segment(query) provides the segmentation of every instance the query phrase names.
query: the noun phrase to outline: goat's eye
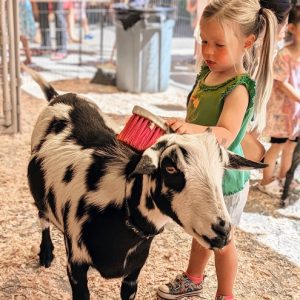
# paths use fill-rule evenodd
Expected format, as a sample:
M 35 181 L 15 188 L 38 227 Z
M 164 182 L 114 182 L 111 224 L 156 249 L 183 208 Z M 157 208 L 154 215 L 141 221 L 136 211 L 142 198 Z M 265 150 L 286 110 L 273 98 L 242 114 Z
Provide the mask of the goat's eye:
M 167 168 L 166 166 L 166 171 L 170 174 L 172 174 L 177 173 L 177 169 L 175 167 L 169 166 Z

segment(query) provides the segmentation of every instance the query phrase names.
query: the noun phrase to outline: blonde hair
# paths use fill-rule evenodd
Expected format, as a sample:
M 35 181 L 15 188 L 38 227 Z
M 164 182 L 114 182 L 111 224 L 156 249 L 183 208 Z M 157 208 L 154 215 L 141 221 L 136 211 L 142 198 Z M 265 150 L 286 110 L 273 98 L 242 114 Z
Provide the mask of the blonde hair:
M 273 66 L 274 52 L 276 40 L 277 28 L 277 20 L 274 14 L 270 9 L 262 8 L 258 0 L 212 0 L 205 8 L 201 20 L 207 20 L 212 18 L 223 25 L 233 22 L 238 25 L 240 32 L 234 32 L 236 35 L 241 34 L 246 37 L 252 34 L 256 37 L 256 41 L 254 45 L 261 42 L 254 52 L 253 48 L 247 50 L 244 59 L 244 66 L 246 70 L 257 83 L 257 91 L 254 109 L 254 117 L 253 126 L 260 133 L 265 126 L 267 103 L 271 94 L 273 82 Z M 232 30 L 236 30 L 236 26 L 231 26 Z

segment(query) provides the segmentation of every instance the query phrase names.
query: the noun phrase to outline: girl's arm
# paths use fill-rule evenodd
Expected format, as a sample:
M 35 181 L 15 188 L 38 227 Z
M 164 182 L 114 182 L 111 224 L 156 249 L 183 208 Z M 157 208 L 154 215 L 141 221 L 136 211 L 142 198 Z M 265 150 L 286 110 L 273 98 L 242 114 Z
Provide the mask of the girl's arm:
M 289 98 L 290 99 L 299 103 L 300 103 L 300 93 L 296 91 L 294 87 L 289 83 L 288 82 L 284 82 L 276 80 L 276 83 L 278 86 Z
M 242 122 L 248 105 L 249 99 L 248 92 L 244 85 L 239 85 L 226 97 L 221 115 L 216 126 L 210 127 L 215 135 L 219 143 L 227 147 L 233 142 L 237 135 L 241 127 Z M 180 134 L 187 133 L 201 133 L 205 131 L 209 126 L 205 126 L 188 123 L 181 120 L 175 119 L 171 119 L 166 122 L 173 130 Z

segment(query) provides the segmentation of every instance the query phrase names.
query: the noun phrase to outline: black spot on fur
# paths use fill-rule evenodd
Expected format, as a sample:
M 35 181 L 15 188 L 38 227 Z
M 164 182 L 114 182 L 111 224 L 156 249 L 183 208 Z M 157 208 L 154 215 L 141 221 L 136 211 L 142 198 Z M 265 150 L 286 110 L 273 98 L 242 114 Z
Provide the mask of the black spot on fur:
M 180 171 L 177 167 L 175 161 L 174 163 L 174 158 L 177 158 L 177 154 L 176 156 L 173 155 L 172 159 L 169 157 L 164 157 L 161 164 L 161 171 L 163 180 L 165 184 L 168 188 L 173 190 L 177 192 L 181 192 L 184 188 L 186 184 L 186 181 L 184 173 Z M 167 172 L 166 168 L 171 167 L 176 168 L 177 172 L 171 174 Z
M 33 152 L 37 152 L 40 150 L 47 139 L 48 138 L 46 138 L 48 134 L 53 133 L 58 134 L 64 130 L 67 125 L 68 121 L 64 119 L 58 119 L 54 117 L 51 122 L 50 122 L 48 127 L 43 138 L 42 137 L 39 143 L 33 150 Z
M 158 151 L 162 149 L 166 148 L 167 144 L 167 141 L 161 141 L 159 142 L 155 145 L 153 147 L 154 150 Z
M 74 172 L 73 166 L 71 165 L 69 165 L 66 169 L 66 171 L 64 175 L 63 180 L 65 183 L 69 183 L 73 178 Z
M 58 119 L 54 117 L 52 121 L 50 122 L 48 127 L 46 131 L 46 135 L 47 134 L 53 133 L 58 134 L 64 130 L 67 125 L 68 121 L 64 119 Z
M 130 211 L 131 217 L 131 221 L 136 227 L 140 229 L 146 234 L 151 234 L 157 232 L 157 231 L 154 225 L 148 221 L 145 217 L 141 215 L 140 211 L 136 208 L 139 206 L 142 192 L 143 184 L 143 176 L 141 175 L 136 175 L 134 181 L 131 191 L 131 196 L 129 200 L 128 198 L 128 204 Z
M 116 143 L 115 133 L 108 127 L 106 125 L 101 115 L 100 115 L 96 104 L 90 103 L 83 99 L 79 96 L 72 93 L 68 93 L 63 95 L 58 96 L 49 104 L 54 105 L 58 103 L 63 103 L 68 105 L 74 108 L 70 110 L 70 117 L 73 128 L 72 132 L 68 138 L 68 140 L 73 140 L 84 148 L 91 148 L 105 146 Z
M 175 166 L 177 165 L 178 159 L 177 153 L 175 149 L 172 149 L 169 154 L 168 157 L 171 159 Z
M 85 196 L 82 196 L 79 201 L 76 212 L 76 217 L 78 221 L 85 215 L 87 207 L 86 209 L 86 201 Z
M 152 197 L 151 196 L 147 196 L 146 199 L 146 207 L 150 210 L 155 208 Z
M 45 182 L 44 175 L 45 177 L 44 171 L 42 167 L 42 160 L 37 158 L 38 157 L 33 157 L 29 163 L 28 168 L 27 174 L 31 193 L 35 201 L 36 206 L 38 207 L 39 211 L 44 211 L 45 207 L 45 200 L 44 202 L 45 194 Z
M 132 174 L 141 158 L 141 155 L 137 154 L 132 156 L 131 155 L 129 162 L 126 164 L 123 175 L 127 178 Z
M 107 158 L 98 156 L 94 154 L 92 157 L 93 157 L 93 161 L 87 170 L 86 178 L 86 182 L 87 188 L 89 191 L 96 190 L 99 183 L 102 177 L 106 174 L 106 170 L 110 163 L 110 160 Z
M 186 162 L 188 162 L 189 155 L 187 151 L 187 150 L 182 147 L 180 147 L 180 149 Z
M 219 145 L 219 154 L 220 160 L 222 163 L 223 159 L 223 155 L 221 147 Z
M 54 192 L 52 186 L 49 190 L 47 197 L 48 202 L 51 209 L 52 213 L 56 219 L 57 220 L 58 220 L 56 208 L 56 200 Z
M 39 143 L 33 150 L 32 152 L 34 152 L 32 153 L 40 151 L 40 149 L 41 149 L 43 145 L 46 140 L 46 138 L 42 138 Z
M 62 210 L 64 230 L 64 236 L 67 253 L 68 258 L 70 259 L 72 255 L 72 242 L 69 235 L 68 222 L 67 224 L 68 218 L 68 216 L 70 212 L 70 201 L 67 201 L 64 206 Z
M 158 186 L 157 187 L 157 193 L 156 191 L 157 196 L 154 196 L 154 200 L 157 206 L 161 211 L 163 214 L 167 215 L 173 219 L 178 225 L 182 226 L 182 224 L 175 212 L 172 209 L 172 203 L 174 195 L 174 193 L 170 191 L 164 194 L 161 194 L 160 196 L 161 191 L 158 191 L 162 188 Z

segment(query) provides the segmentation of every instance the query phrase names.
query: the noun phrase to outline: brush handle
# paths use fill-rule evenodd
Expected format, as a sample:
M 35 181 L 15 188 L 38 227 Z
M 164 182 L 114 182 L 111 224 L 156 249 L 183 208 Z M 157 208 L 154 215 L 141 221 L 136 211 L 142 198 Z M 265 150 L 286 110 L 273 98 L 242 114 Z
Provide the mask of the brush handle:
M 157 116 L 145 109 L 139 106 L 135 105 L 133 108 L 132 113 L 140 116 L 145 118 L 149 120 L 159 127 L 167 133 L 172 133 L 173 131 L 165 122 L 161 117 Z

